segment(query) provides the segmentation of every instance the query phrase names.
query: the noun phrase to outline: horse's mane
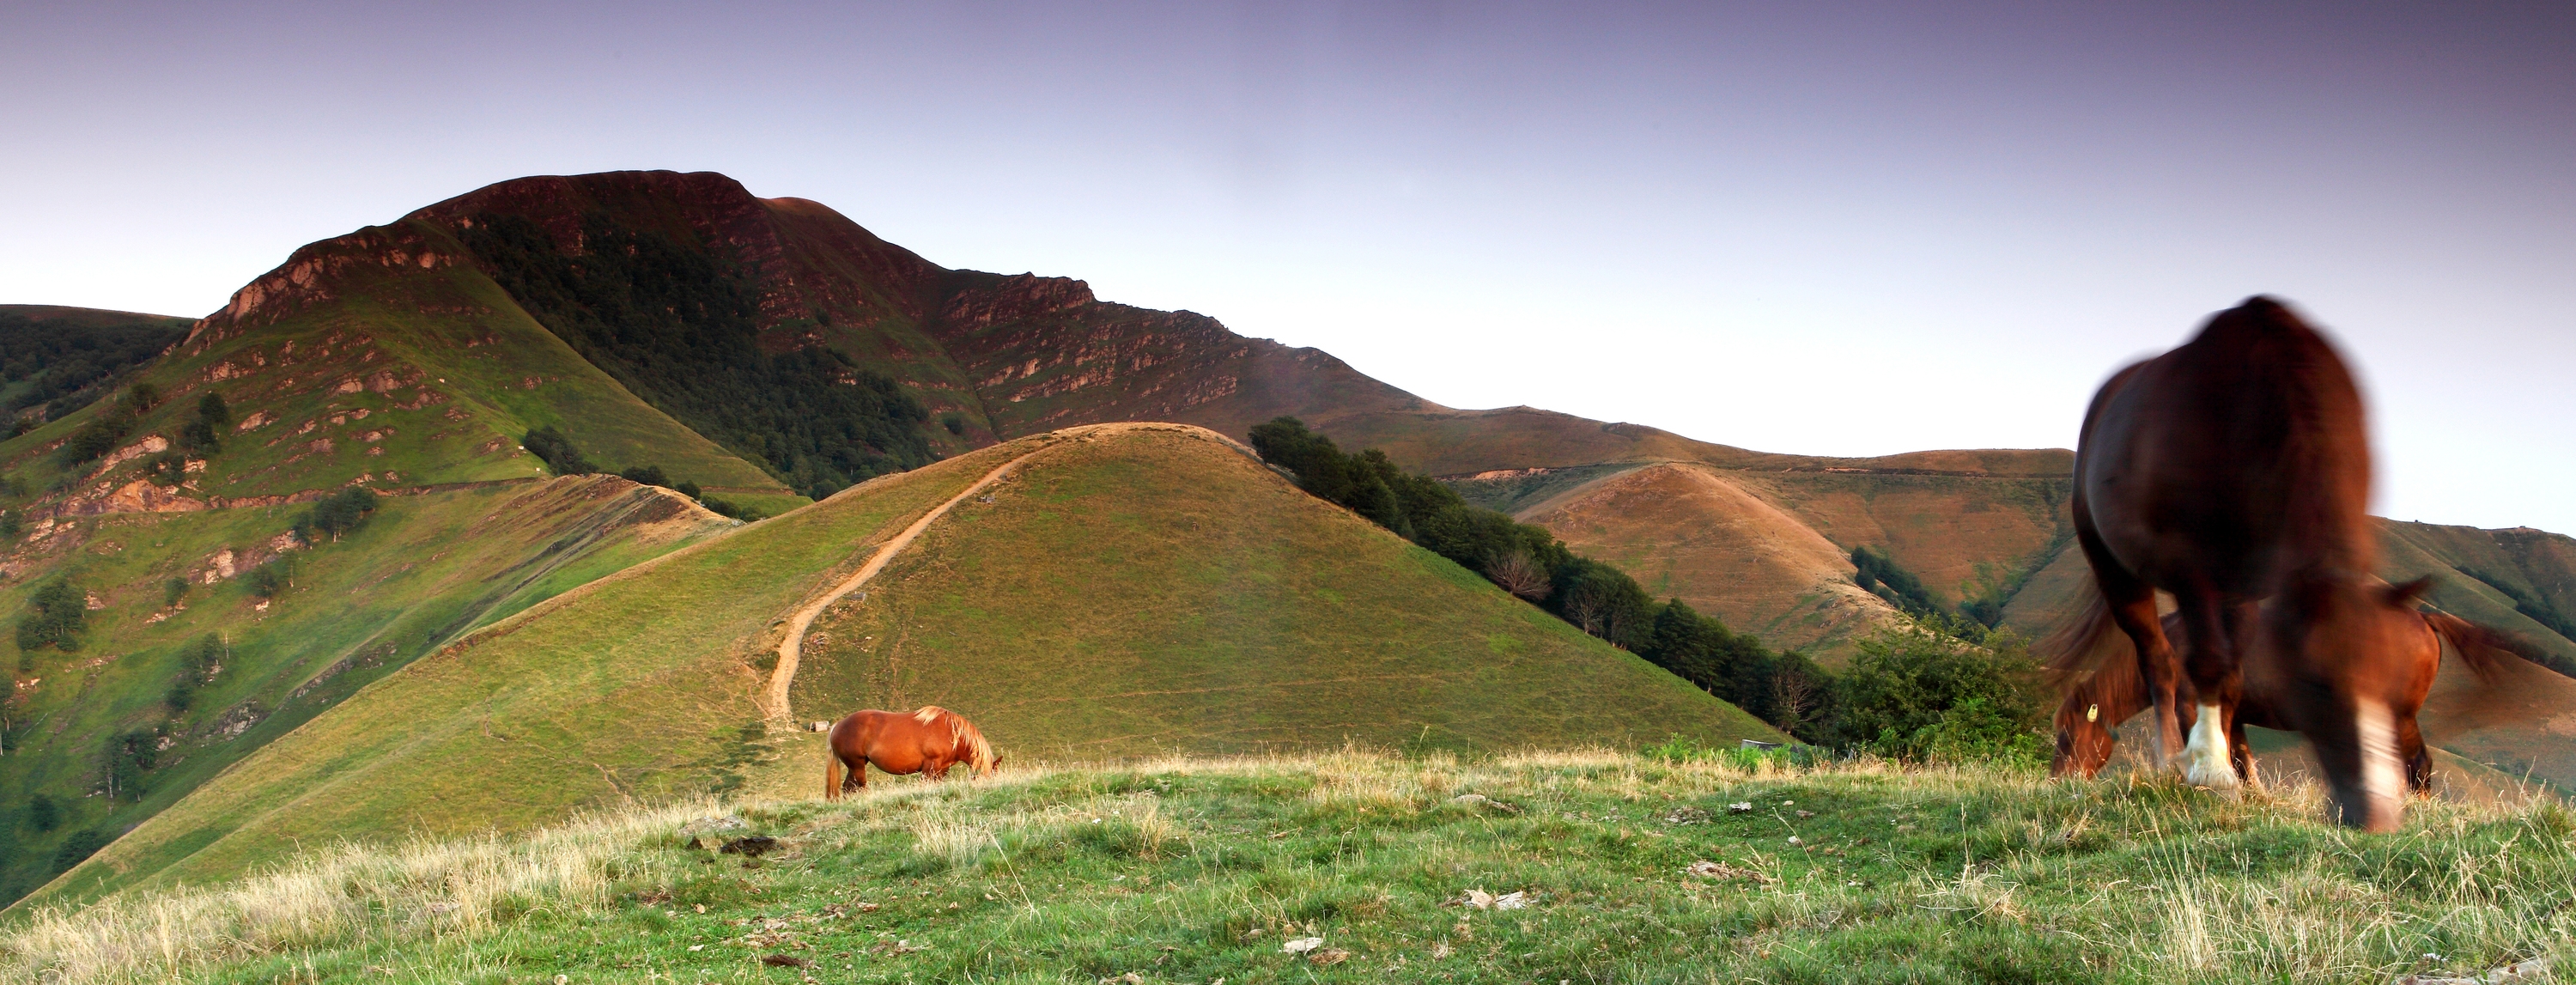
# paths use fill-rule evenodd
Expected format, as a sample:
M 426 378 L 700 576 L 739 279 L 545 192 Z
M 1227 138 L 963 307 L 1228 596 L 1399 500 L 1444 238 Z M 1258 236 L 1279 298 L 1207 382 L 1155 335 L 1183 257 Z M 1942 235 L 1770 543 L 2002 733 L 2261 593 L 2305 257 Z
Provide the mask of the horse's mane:
M 977 728 L 960 715 L 938 706 L 924 706 L 912 714 L 913 719 L 921 725 L 930 726 L 943 718 L 947 721 L 952 742 L 969 750 L 969 764 L 978 774 L 990 770 L 994 755 L 990 745 Z

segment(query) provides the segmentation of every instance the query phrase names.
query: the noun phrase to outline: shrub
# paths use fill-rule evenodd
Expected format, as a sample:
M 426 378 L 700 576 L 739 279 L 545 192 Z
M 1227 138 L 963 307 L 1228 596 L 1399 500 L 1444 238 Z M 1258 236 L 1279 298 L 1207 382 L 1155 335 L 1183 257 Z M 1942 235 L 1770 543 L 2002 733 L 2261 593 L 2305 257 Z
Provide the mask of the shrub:
M 314 507 L 298 517 L 292 529 L 298 539 L 308 544 L 316 543 L 316 534 L 335 539 L 357 529 L 378 507 L 378 493 L 365 487 L 351 487 L 323 498 Z
M 255 567 L 245 576 L 245 585 L 252 594 L 263 599 L 273 599 L 291 584 L 290 562 L 285 557 L 278 557 Z
M 183 599 L 191 587 L 189 581 L 182 577 L 173 577 L 166 580 L 163 585 L 164 591 L 164 608 L 174 607 Z
M 664 470 L 656 465 L 631 466 L 620 472 L 620 477 L 632 482 L 644 485 L 669 488 L 672 484 Z
M 710 495 L 700 498 L 700 503 L 712 512 L 747 523 L 766 518 L 766 514 L 758 509 L 715 496 Z
M 21 534 L 23 526 L 22 514 L 16 510 L 0 511 L 0 539 L 14 539 Z
M 522 447 L 538 457 L 558 475 L 574 475 L 589 474 L 599 471 L 573 445 L 568 438 L 551 425 L 529 431 L 523 438 Z
M 63 809 L 59 800 L 50 794 L 39 793 L 32 798 L 26 816 L 28 825 L 38 832 L 51 832 L 59 826 L 63 818 Z
M 113 836 L 98 827 L 77 832 L 67 838 L 58 848 L 52 859 L 53 870 L 58 873 L 69 869 L 97 852 L 113 840 Z
M 1956 632 L 1958 624 L 1918 621 L 1906 626 L 1882 631 L 1860 641 L 1858 654 L 1842 678 L 1842 733 L 1848 743 L 1890 756 L 1917 759 L 1965 759 L 2046 762 L 2041 668 L 2018 637 L 2008 632 L 1981 636 Z

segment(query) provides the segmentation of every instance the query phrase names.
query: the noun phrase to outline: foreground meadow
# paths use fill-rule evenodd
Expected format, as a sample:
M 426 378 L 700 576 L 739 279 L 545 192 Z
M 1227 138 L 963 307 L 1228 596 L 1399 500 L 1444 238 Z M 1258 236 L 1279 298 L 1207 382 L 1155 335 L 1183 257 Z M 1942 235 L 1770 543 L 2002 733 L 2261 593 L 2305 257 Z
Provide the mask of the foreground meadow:
M 1258 982 L 1281 981 L 2386 981 L 2402 973 L 2471 974 L 2521 959 L 2576 954 L 2576 814 L 2549 797 L 2499 805 L 2417 803 L 2403 833 L 2367 836 L 2324 827 L 2313 789 L 2276 790 L 2233 801 L 2154 781 L 2053 782 L 2026 772 L 1853 763 L 1800 766 L 1748 753 L 1671 758 L 1595 752 L 1468 760 L 1351 753 L 1024 770 L 970 784 L 877 779 L 870 792 L 842 802 L 690 803 L 587 818 L 531 837 L 319 850 L 241 884 L 118 898 L 73 914 L 39 913 L 0 928 L 0 975 L 34 981 L 760 982 L 838 981 Z

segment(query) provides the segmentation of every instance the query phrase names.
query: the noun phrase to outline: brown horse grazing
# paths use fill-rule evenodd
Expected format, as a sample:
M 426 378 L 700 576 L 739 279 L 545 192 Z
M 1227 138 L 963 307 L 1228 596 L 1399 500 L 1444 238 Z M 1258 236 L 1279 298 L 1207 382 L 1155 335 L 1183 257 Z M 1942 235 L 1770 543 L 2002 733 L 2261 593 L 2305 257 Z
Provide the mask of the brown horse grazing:
M 962 716 L 938 706 L 926 706 L 910 713 L 875 710 L 856 711 L 832 726 L 827 737 L 826 800 L 837 800 L 848 792 L 866 788 L 866 767 L 871 764 L 890 774 L 921 774 L 927 779 L 943 779 L 950 768 L 962 762 L 970 766 L 973 777 L 987 776 L 998 770 L 1001 761 L 979 730 Z
M 2501 657 L 2511 652 L 2508 642 L 2492 631 L 2444 613 L 2419 612 L 2389 614 L 2391 620 L 2421 624 L 2396 627 L 2390 633 L 2405 644 L 2392 652 L 2405 666 L 2395 673 L 2372 675 L 2389 688 L 2382 695 L 2397 720 L 2398 757 L 2405 767 L 2408 788 L 2420 794 L 2430 787 L 2432 761 L 2415 718 L 2434 682 L 2446 641 L 2481 679 L 2491 678 Z M 2050 771 L 2059 777 L 2073 772 L 2092 778 L 2109 759 L 2117 741 L 2113 730 L 2153 702 L 2134 656 L 2120 655 L 2104 660 L 2090 676 L 2071 681 L 2056 716 L 2056 752 Z M 2253 759 L 2244 742 L 2246 726 L 2285 729 L 2264 688 L 2273 681 L 2274 654 L 2267 634 L 2253 634 L 2246 657 L 2247 684 L 2228 732 L 2236 776 L 2249 784 L 2255 780 Z M 2160 627 L 2170 640 L 2185 635 L 2179 614 L 2165 616 Z M 2409 599 L 2426 585 L 2423 581 L 2384 589 L 2401 599 Z M 2188 711 L 2196 695 L 2179 693 Z
M 2241 657 L 2256 632 L 2268 634 L 2276 655 L 2267 694 L 2272 714 L 2312 741 L 2343 824 L 2375 830 L 2393 829 L 2401 817 L 2397 720 L 2375 675 L 2403 665 L 2404 621 L 2385 617 L 2412 607 L 2368 580 L 2376 554 L 2375 533 L 2365 512 L 2372 468 L 2360 394 L 2343 361 L 2323 337 L 2274 299 L 2257 297 L 2215 316 L 2185 345 L 2119 372 L 2096 394 L 2084 421 L 2074 469 L 2073 520 L 2102 601 L 2054 641 L 2051 666 L 2069 673 L 2091 670 L 2103 629 L 2115 625 L 2132 643 L 2155 714 L 2158 765 L 2182 753 L 2188 782 L 2226 789 L 2237 785 L 2228 739 L 2244 686 Z M 2157 619 L 2156 590 L 2174 595 L 2187 647 L 2178 655 Z M 2183 747 L 2177 697 L 2186 674 L 2197 709 L 2188 748 Z M 2256 602 L 2276 598 L 2257 626 Z

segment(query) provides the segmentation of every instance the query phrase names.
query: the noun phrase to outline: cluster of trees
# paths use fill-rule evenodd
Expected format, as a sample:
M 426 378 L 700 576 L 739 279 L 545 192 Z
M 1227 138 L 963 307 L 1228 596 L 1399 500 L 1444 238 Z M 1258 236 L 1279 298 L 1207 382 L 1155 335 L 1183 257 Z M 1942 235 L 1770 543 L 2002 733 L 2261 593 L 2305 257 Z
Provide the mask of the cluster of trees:
M 0 383 L 21 384 L 0 406 L 0 413 L 12 418 L 9 437 L 82 408 L 113 389 L 117 380 L 151 360 L 185 335 L 185 328 L 156 321 L 104 326 L 56 319 L 37 319 L 0 311 Z
M 174 713 L 183 713 L 192 705 L 197 688 L 211 682 L 221 671 L 230 650 L 221 637 L 209 632 L 181 649 L 181 673 L 165 694 L 165 702 Z
M 860 368 L 839 352 L 820 347 L 772 354 L 758 346 L 757 298 L 750 278 L 709 251 L 656 231 L 627 229 L 603 213 L 586 215 L 581 256 L 560 253 L 544 229 L 523 217 L 485 214 L 463 233 L 466 243 L 520 305 L 572 347 L 652 405 L 816 499 L 867 478 L 916 467 L 933 460 L 927 434 L 928 410 L 887 376 Z
M 52 647 L 65 652 L 77 651 L 79 644 L 79 634 L 85 628 L 86 594 L 66 577 L 58 577 L 39 585 L 30 597 L 27 611 L 20 619 L 16 628 L 16 640 L 21 651 L 20 670 L 32 670 L 33 654 L 40 649 Z
M 1919 582 L 1875 552 L 1858 548 L 1853 556 L 1868 586 L 1916 617 L 1906 626 L 1865 639 L 1851 668 L 1837 676 L 1798 651 L 1778 652 L 1673 598 L 1658 603 L 1635 579 L 1611 565 L 1572 552 L 1545 529 L 1469 503 L 1435 479 L 1402 470 L 1376 448 L 1350 454 L 1292 417 L 1255 426 L 1249 440 L 1265 461 L 1289 470 L 1307 491 L 1346 508 L 1463 566 L 1594 636 L 1632 652 L 1808 743 L 1911 758 L 2029 756 L 2039 749 L 2042 693 L 2037 665 L 2016 637 L 1944 614 Z
M 693 481 L 672 481 L 666 471 L 656 464 L 629 466 L 617 473 L 619 477 L 641 484 L 671 489 L 699 502 L 713 512 L 747 522 L 764 518 L 766 514 L 752 507 L 704 493 L 701 487 Z M 600 471 L 558 429 L 548 426 L 532 430 L 523 438 L 522 446 L 537 456 L 559 475 L 593 474 Z

